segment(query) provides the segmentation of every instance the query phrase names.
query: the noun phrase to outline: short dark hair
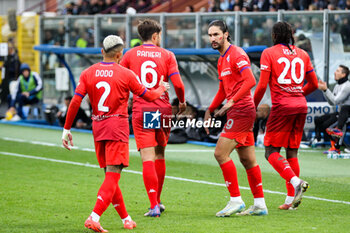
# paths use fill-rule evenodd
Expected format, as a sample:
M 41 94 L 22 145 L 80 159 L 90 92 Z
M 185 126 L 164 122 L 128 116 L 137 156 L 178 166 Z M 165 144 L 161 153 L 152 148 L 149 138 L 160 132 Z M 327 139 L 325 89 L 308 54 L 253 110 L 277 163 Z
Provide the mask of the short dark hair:
M 294 40 L 292 27 L 289 23 L 280 21 L 282 22 L 279 22 L 275 23 L 272 29 L 272 38 L 274 45 L 279 44 L 286 44 L 291 51 L 293 50 L 289 47 L 290 42 L 293 46 L 295 42 Z
M 66 96 L 64 100 L 69 101 L 71 101 L 73 97 L 69 95 L 70 96 Z
M 156 33 L 160 33 L 162 29 L 160 25 L 157 21 L 150 19 L 146 19 L 142 21 L 141 21 L 138 26 L 138 33 L 142 40 L 142 41 L 146 41 L 151 39 L 153 34 Z
M 348 78 L 349 72 L 349 68 L 347 66 L 343 65 L 339 65 L 339 67 L 341 67 L 344 74 L 345 72 L 346 77 L 345 75 L 345 78 Z
M 220 28 L 220 29 L 223 33 L 228 32 L 228 36 L 227 39 L 229 43 L 231 41 L 231 37 L 229 33 L 228 28 L 226 24 L 223 20 L 215 20 L 211 22 L 210 23 L 208 27 L 209 28 L 213 26 L 216 26 Z

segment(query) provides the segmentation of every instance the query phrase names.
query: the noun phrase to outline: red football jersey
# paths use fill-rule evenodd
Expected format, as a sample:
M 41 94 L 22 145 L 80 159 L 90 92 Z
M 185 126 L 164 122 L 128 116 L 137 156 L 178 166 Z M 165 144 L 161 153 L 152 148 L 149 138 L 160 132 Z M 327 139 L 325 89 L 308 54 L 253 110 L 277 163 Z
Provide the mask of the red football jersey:
M 125 67 L 134 71 L 137 75 L 141 83 L 146 86 L 147 89 L 156 89 L 159 85 L 159 83 L 161 76 L 164 76 L 164 81 L 168 82 L 169 78 L 174 75 L 179 73 L 177 62 L 175 56 L 172 52 L 154 45 L 150 44 L 144 44 L 134 48 L 125 53 L 120 64 Z M 160 98 L 152 102 L 149 102 L 137 96 L 133 98 L 133 111 L 142 111 L 142 107 L 148 106 L 146 107 L 156 108 L 163 107 L 167 108 L 171 107 L 169 100 L 169 96 L 166 91 Z
M 306 74 L 314 70 L 308 54 L 303 50 L 292 45 L 290 45 L 292 52 L 285 44 L 279 44 L 263 50 L 260 62 L 261 64 L 260 70 L 271 72 L 270 76 L 269 85 L 271 93 L 272 105 L 272 111 L 278 111 L 279 114 L 283 115 L 287 115 L 301 113 L 307 113 L 307 103 L 302 90 Z
M 244 78 L 240 73 L 245 69 L 250 68 L 250 61 L 248 56 L 243 49 L 234 45 L 230 45 L 224 54 L 219 58 L 217 67 L 219 76 L 219 81 L 223 82 L 226 98 L 228 101 L 236 94 L 244 82 Z M 249 112 L 253 109 L 255 109 L 253 100 L 252 96 L 250 92 L 249 92 L 240 99 L 233 105 L 232 110 L 235 114 L 239 114 L 239 112 Z
M 83 71 L 80 77 L 79 83 L 74 93 L 83 97 L 88 93 L 93 112 L 93 118 L 100 119 L 106 118 L 108 116 L 116 116 L 116 115 L 128 117 L 127 108 L 130 90 L 136 95 L 141 96 L 146 92 L 146 88 L 137 79 L 136 75 L 131 71 L 115 63 L 108 63 L 102 62 L 95 64 Z

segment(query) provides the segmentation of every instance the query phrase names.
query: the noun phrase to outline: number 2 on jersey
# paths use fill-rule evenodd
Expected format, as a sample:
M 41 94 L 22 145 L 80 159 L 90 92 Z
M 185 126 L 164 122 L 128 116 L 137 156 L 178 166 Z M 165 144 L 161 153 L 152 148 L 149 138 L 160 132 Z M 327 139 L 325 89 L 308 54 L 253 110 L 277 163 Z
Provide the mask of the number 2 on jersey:
M 109 111 L 109 107 L 108 106 L 104 106 L 104 103 L 110 93 L 111 89 L 109 83 L 104 81 L 101 81 L 96 84 L 96 86 L 99 90 L 102 86 L 104 88 L 104 92 L 101 97 L 98 103 L 98 111 L 107 112 Z
M 279 64 L 283 63 L 286 65 L 285 66 L 282 72 L 279 76 L 277 80 L 278 83 L 281 84 L 291 84 L 291 79 L 289 79 L 285 78 L 290 68 L 291 68 L 291 74 L 292 78 L 296 84 L 300 84 L 304 79 L 304 64 L 303 60 L 298 57 L 294 58 L 291 63 L 286 57 L 282 57 L 277 60 L 277 61 Z M 300 65 L 300 74 L 299 78 L 297 77 L 296 70 L 296 64 L 299 63 Z
M 158 66 L 156 64 L 156 63 L 152 61 L 145 61 L 141 66 L 141 83 L 147 88 L 152 88 L 156 85 L 158 80 L 158 76 L 156 70 L 153 69 Z M 148 73 L 150 73 L 152 77 L 152 81 L 149 83 L 146 78 Z

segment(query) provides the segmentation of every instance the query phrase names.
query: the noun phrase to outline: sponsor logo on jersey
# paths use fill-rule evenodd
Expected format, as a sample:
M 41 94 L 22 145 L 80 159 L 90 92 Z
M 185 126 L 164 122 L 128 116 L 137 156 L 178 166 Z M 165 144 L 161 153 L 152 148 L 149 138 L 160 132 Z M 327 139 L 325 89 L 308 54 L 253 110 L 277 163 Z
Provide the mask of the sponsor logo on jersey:
M 269 66 L 261 64 L 260 68 L 261 70 L 265 70 L 269 68 L 267 67 Z
M 237 63 L 236 63 L 239 69 L 240 68 L 244 66 L 249 64 L 248 63 L 248 62 L 244 60 L 241 61 Z
M 232 73 L 230 69 L 231 68 L 226 68 L 228 69 L 225 69 L 222 71 L 220 76 L 222 77 L 227 75 L 231 75 Z
M 301 86 L 287 86 L 289 87 L 278 86 L 284 91 L 290 93 L 302 93 L 303 91 Z
M 140 57 L 144 57 L 157 58 L 161 58 L 161 52 L 151 51 L 145 51 L 137 50 L 137 56 Z
M 160 129 L 161 127 L 161 114 L 158 109 L 156 112 L 144 112 L 143 115 L 143 128 L 146 129 Z

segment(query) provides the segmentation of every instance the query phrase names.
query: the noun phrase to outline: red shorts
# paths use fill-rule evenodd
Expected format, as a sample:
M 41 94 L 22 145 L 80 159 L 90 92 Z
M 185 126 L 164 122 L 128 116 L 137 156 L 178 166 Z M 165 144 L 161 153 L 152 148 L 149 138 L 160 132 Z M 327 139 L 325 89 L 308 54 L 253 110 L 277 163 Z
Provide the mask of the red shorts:
M 132 120 L 132 124 L 135 138 L 137 147 L 138 150 L 149 147 L 161 146 L 164 147 L 166 146 L 170 135 L 170 132 L 171 128 L 165 128 L 161 127 L 160 129 L 144 129 L 143 126 L 143 116 L 139 114 L 134 114 Z
M 250 113 L 246 115 L 248 116 L 227 115 L 227 121 L 222 132 L 220 136 L 235 140 L 238 144 L 236 147 L 237 148 L 244 146 L 253 146 L 254 144 L 254 138 L 253 129 L 255 118 L 255 110 Z
M 266 126 L 266 133 L 264 139 L 264 145 L 267 146 L 279 147 L 290 148 L 295 148 L 293 149 L 299 148 L 303 133 L 304 126 L 306 118 L 306 114 L 303 113 L 290 115 L 280 115 L 271 113 L 268 119 Z
M 101 168 L 105 168 L 108 165 L 123 165 L 124 167 L 128 167 L 129 165 L 129 144 L 124 142 L 118 141 L 112 141 L 106 140 L 104 141 L 95 141 L 95 149 L 98 162 Z

